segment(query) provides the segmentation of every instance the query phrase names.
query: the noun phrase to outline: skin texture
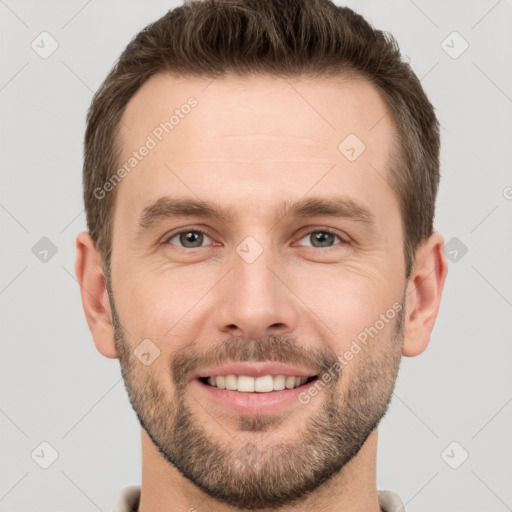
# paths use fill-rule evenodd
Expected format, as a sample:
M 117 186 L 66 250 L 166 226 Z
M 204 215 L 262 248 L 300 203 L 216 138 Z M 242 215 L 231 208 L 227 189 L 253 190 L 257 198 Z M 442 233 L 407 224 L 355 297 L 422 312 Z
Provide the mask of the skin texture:
M 106 357 L 119 358 L 129 397 L 141 423 L 143 468 L 140 512 L 196 509 L 213 511 L 256 510 L 379 511 L 375 477 L 378 423 L 387 410 L 402 356 L 417 356 L 427 347 L 438 310 L 447 270 L 443 236 L 436 232 L 418 249 L 411 277 L 406 281 L 402 226 L 397 198 L 389 183 L 388 161 L 396 134 L 385 104 L 371 84 L 354 79 L 286 79 L 264 76 L 205 79 L 154 75 L 127 104 L 120 135 L 123 151 L 121 166 L 171 114 L 192 96 L 198 103 L 116 187 L 110 283 L 106 282 L 100 256 L 87 233 L 78 234 L 76 269 L 87 321 L 98 350 Z M 343 365 L 340 372 L 307 404 L 296 402 L 272 414 L 238 414 L 214 402 L 190 376 L 195 370 L 232 361 L 275 361 L 326 371 L 344 356 L 362 331 L 379 324 L 378 333 Z M 282 202 L 314 197 L 326 198 L 345 195 L 365 207 L 374 217 L 373 227 L 352 218 L 286 216 Z M 165 196 L 198 199 L 231 210 L 230 218 L 165 217 L 142 231 L 138 222 L 144 208 Z M 337 148 L 349 133 L 357 136 L 367 147 L 355 161 L 349 161 Z M 136 359 L 134 348 L 148 338 L 159 355 L 149 366 Z M 236 249 L 250 236 L 262 252 L 249 264 Z M 377 324 L 393 307 L 400 310 L 391 320 Z M 315 240 L 314 233 L 332 230 Z

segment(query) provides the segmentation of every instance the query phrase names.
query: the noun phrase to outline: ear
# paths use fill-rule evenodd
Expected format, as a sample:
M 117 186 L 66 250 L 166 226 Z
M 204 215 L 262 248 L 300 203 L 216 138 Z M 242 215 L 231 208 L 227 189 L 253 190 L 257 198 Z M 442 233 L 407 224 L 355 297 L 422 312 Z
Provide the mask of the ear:
M 431 335 L 440 306 L 441 298 L 448 269 L 447 259 L 444 250 L 444 239 L 439 233 L 435 232 L 417 249 L 415 261 L 407 286 L 405 322 L 405 333 L 402 351 L 404 356 L 417 356 L 425 350 L 430 340 Z
M 81 299 L 87 322 L 95 343 L 96 347 L 101 354 L 109 358 L 118 358 L 114 340 L 114 332 L 111 319 L 111 312 L 102 265 L 101 255 L 96 249 L 93 241 L 88 233 L 82 232 L 76 237 L 76 252 L 75 271 L 80 287 Z

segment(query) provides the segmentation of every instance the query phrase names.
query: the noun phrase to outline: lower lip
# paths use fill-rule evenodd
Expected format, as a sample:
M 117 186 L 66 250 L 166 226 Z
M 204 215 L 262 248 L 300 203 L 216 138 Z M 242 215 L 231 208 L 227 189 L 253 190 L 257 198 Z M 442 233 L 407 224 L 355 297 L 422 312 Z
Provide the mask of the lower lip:
M 223 389 L 205 384 L 198 379 L 194 379 L 191 384 L 199 387 L 200 390 L 206 393 L 219 403 L 224 406 L 228 407 L 239 413 L 270 413 L 275 412 L 286 406 L 298 401 L 299 395 L 306 390 L 318 380 L 318 378 L 308 383 L 295 388 L 269 392 L 241 392 Z

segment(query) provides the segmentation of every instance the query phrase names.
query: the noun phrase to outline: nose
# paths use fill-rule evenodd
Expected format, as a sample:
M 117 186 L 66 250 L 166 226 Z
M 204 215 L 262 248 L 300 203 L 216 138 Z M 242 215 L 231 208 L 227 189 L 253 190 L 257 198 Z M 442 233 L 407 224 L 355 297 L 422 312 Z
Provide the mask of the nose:
M 297 300 L 291 290 L 286 278 L 285 264 L 279 262 L 269 254 L 269 250 L 264 250 L 254 261 L 248 262 L 236 252 L 232 257 L 232 269 L 222 282 L 218 298 L 220 305 L 216 310 L 216 323 L 219 330 L 230 335 L 254 339 L 267 335 L 282 335 L 296 331 L 298 317 Z

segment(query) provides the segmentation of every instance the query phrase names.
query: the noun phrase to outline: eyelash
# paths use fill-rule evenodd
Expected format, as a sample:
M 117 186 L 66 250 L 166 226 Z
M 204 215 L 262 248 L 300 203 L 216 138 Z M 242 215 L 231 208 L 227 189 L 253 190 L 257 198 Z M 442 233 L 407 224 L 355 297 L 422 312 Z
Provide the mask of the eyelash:
M 191 232 L 198 233 L 205 235 L 211 239 L 213 238 L 204 230 L 192 227 L 192 228 L 183 229 L 179 231 L 172 234 L 164 239 L 163 244 L 177 245 L 175 244 L 170 244 L 170 240 L 182 234 Z M 305 233 L 299 240 L 301 240 L 307 236 L 316 233 L 326 233 L 334 236 L 338 238 L 342 245 L 346 245 L 350 243 L 342 238 L 339 234 L 332 230 L 328 228 L 323 228 L 321 229 L 315 229 Z M 204 247 L 204 246 L 197 247 L 193 248 L 189 248 L 178 245 L 176 246 L 187 250 L 200 249 Z M 310 247 L 324 250 L 333 248 L 336 246 L 331 246 L 323 248 L 321 247 L 315 247 L 311 245 L 306 247 Z

